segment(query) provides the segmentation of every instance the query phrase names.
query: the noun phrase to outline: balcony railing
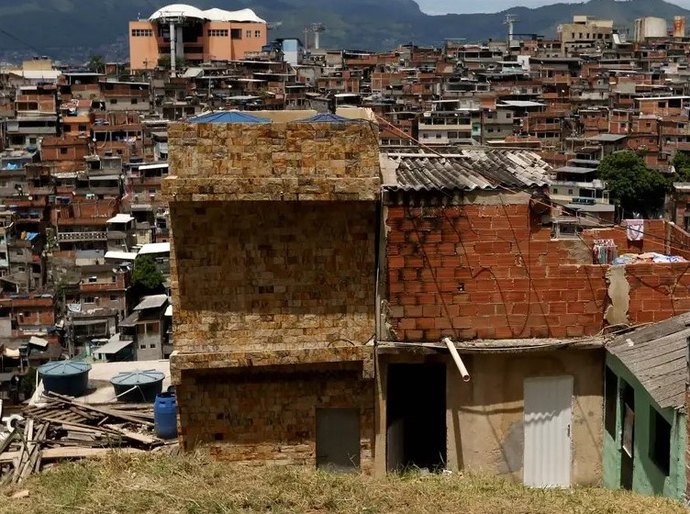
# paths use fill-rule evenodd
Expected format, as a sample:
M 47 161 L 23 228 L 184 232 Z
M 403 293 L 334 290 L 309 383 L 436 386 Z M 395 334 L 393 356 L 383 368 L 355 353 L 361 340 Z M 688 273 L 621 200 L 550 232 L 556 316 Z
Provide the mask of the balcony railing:
M 103 231 L 86 231 L 84 232 L 61 232 L 57 234 L 59 242 L 82 241 L 103 241 L 107 240 L 107 233 Z

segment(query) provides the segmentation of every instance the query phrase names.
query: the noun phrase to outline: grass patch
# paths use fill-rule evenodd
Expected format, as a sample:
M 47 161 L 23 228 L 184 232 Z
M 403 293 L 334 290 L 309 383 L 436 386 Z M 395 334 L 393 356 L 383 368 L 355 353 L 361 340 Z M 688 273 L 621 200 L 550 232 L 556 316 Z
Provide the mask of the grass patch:
M 460 512 L 464 514 L 491 513 L 583 513 L 670 514 L 687 512 L 679 503 L 659 498 L 638 496 L 627 492 L 590 488 L 567 490 L 543 490 L 529 489 L 505 480 L 478 475 L 423 475 L 415 473 L 377 478 L 360 475 L 335 475 L 303 468 L 272 466 L 247 466 L 215 462 L 203 451 L 186 456 L 170 457 L 158 454 L 128 455 L 114 453 L 101 460 L 64 464 L 31 478 L 21 489 L 29 489 L 30 497 L 23 499 L 0 498 L 0 513 L 54 513 L 77 512 L 100 513 L 266 513 L 423 513 Z M 9 495 L 17 489 L 4 489 L 1 494 Z

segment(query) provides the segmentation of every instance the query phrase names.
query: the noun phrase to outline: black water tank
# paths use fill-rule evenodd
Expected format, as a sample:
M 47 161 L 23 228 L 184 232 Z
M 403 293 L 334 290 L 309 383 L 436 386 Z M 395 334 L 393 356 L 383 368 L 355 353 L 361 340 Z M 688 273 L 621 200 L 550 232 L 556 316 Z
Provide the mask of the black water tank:
M 38 373 L 43 382 L 45 391 L 76 397 L 82 396 L 87 392 L 88 384 L 88 375 L 92 365 L 81 361 L 64 360 L 62 361 L 55 361 L 46 363 L 38 368 Z

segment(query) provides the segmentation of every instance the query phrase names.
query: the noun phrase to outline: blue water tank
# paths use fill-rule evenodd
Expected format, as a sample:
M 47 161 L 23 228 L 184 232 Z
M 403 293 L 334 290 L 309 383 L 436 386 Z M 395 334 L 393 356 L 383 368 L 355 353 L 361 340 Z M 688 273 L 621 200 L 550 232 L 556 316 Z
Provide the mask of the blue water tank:
M 65 360 L 60 361 L 55 361 L 46 363 L 38 368 L 38 373 L 43 382 L 44 388 L 47 391 L 69 396 L 78 397 L 86 394 L 88 386 L 88 375 L 91 368 L 90 364 L 81 361 Z
M 175 438 L 177 435 L 177 410 L 175 393 L 166 392 L 157 395 L 154 404 L 154 422 L 156 434 L 161 438 L 166 439 Z

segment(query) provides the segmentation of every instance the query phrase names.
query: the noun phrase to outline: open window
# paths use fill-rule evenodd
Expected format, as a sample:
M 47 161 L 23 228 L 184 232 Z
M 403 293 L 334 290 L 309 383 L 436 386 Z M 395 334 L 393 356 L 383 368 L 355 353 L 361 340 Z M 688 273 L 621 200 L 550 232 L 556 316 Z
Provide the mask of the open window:
M 615 440 L 616 436 L 617 408 L 618 392 L 618 379 L 615 373 L 608 367 L 606 367 L 605 372 L 605 428 L 608 434 Z
M 670 468 L 671 430 L 671 425 L 654 407 L 650 407 L 650 428 L 649 455 L 651 459 L 660 470 L 668 477 Z

